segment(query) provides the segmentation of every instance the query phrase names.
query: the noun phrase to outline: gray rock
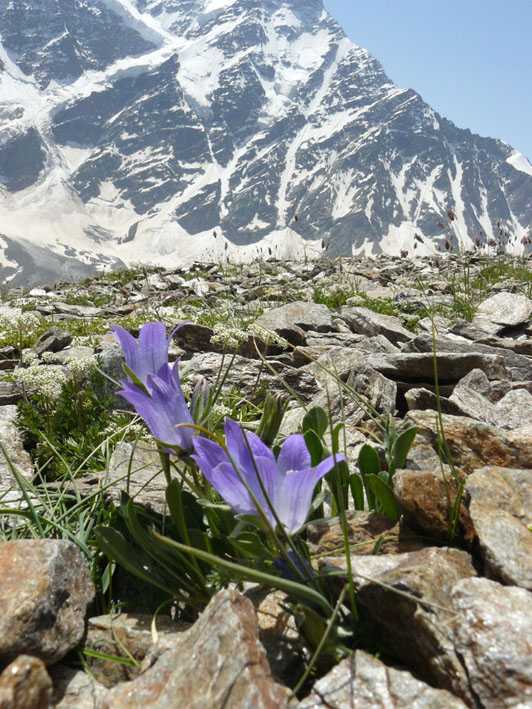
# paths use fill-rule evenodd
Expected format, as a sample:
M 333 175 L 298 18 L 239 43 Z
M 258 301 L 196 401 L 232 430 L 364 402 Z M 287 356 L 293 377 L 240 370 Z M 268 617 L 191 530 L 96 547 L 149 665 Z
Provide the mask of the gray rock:
M 460 320 L 453 325 L 450 329 L 451 333 L 475 342 L 479 341 L 483 341 L 488 338 L 498 335 L 506 329 L 504 325 L 498 324 L 491 321 L 485 317 L 479 316 L 475 316 L 472 321 Z
M 481 706 L 487 709 L 500 709 L 504 707 L 513 707 L 521 709 L 532 706 L 532 669 L 530 640 L 532 636 L 532 594 L 524 589 L 502 586 L 490 580 L 478 578 L 469 578 L 458 582 L 453 588 L 451 594 L 452 606 L 457 614 L 453 623 L 454 646 L 469 678 L 471 705 Z
M 353 307 L 343 306 L 339 312 L 340 316 L 349 326 L 354 333 L 369 336 L 384 335 L 391 343 L 395 344 L 401 342 L 405 342 L 415 337 L 415 334 L 403 327 L 399 318 L 376 313 L 368 308 L 360 307 Z
M 290 692 L 273 681 L 264 650 L 258 640 L 257 618 L 251 602 L 236 592 L 227 590 L 217 593 L 197 622 L 177 640 L 174 648 L 162 654 L 153 666 L 132 682 L 122 683 L 110 691 L 103 702 L 103 709 L 147 709 L 158 707 L 197 709 L 247 708 L 268 709 L 287 707 Z
M 20 432 L 16 426 L 17 410 L 15 405 L 0 406 L 0 507 L 14 509 L 21 509 L 25 504 L 21 494 L 20 487 L 13 472 L 13 465 L 24 480 L 31 481 L 34 475 L 34 469 L 29 453 L 25 450 Z
M 422 387 L 420 388 L 410 388 L 404 394 L 407 407 L 409 411 L 424 410 L 437 410 L 438 406 L 438 402 L 436 394 L 428 389 Z M 446 397 L 440 396 L 440 406 L 443 413 L 454 415 L 460 415 L 464 413 L 458 406 Z
M 333 322 L 331 311 L 324 305 L 308 302 L 300 302 L 296 301 L 268 311 L 257 318 L 256 324 L 265 329 L 276 333 L 283 337 L 289 342 L 296 345 L 305 345 L 305 332 L 310 330 L 320 332 L 334 332 L 336 328 Z
M 105 490 L 106 496 L 118 503 L 123 490 L 138 503 L 149 509 L 162 513 L 167 509 L 165 495 L 166 483 L 159 454 L 156 445 L 145 441 L 140 441 L 135 444 L 124 442 L 118 443 L 112 453 L 107 470 L 103 474 L 85 479 L 89 482 Z
M 48 709 L 52 698 L 52 682 L 42 661 L 38 658 L 25 655 L 21 655 L 9 664 L 0 675 L 0 708 L 5 709 Z
M 22 653 L 36 656 L 48 664 L 53 664 L 61 659 L 81 641 L 85 628 L 85 616 L 88 604 L 93 600 L 94 590 L 87 564 L 77 547 L 71 541 L 36 539 L 0 543 L 0 575 L 2 582 L 0 589 L 0 662 L 8 662 Z
M 494 418 L 495 424 L 502 428 L 510 430 L 518 429 L 532 420 L 532 394 L 526 389 L 522 388 L 511 390 L 497 402 L 494 408 Z
M 480 304 L 477 310 L 477 314 L 492 322 L 506 326 L 516 326 L 526 322 L 530 317 L 532 313 L 532 301 L 524 295 L 506 292 L 500 292 L 484 301 Z
M 457 382 L 473 369 L 482 369 L 490 379 L 505 379 L 508 374 L 502 356 L 474 352 L 466 353 L 437 353 L 436 359 L 439 381 L 444 384 Z M 434 359 L 432 353 L 403 353 L 396 354 L 387 354 L 368 356 L 367 361 L 368 365 L 390 378 L 416 382 L 434 382 Z
M 532 380 L 532 359 L 504 348 L 491 346 L 479 343 L 475 343 L 474 350 L 479 353 L 497 355 L 504 358 L 504 361 L 512 380 L 517 381 L 527 381 Z M 472 348 L 471 343 L 465 340 L 453 340 L 449 338 L 438 338 L 436 342 L 436 348 L 438 353 L 470 353 Z M 419 335 L 413 340 L 405 344 L 402 348 L 403 352 L 424 352 L 431 353 L 433 348 L 432 338 L 428 335 Z
M 408 672 L 390 667 L 374 657 L 358 649 L 355 654 L 343 661 L 316 683 L 310 696 L 298 704 L 299 709 L 337 708 L 370 709 L 381 707 L 389 709 L 465 709 L 466 705 L 459 699 L 447 691 L 433 688 L 416 678 Z
M 69 332 L 55 328 L 51 328 L 44 333 L 37 342 L 34 348 L 36 352 L 39 356 L 46 352 L 58 352 L 66 348 L 71 344 L 73 337 Z
M 54 685 L 53 698 L 53 709 L 101 709 L 103 702 L 108 690 L 94 679 L 90 674 L 61 665 L 57 665 L 49 669 Z
M 479 545 L 486 575 L 500 582 L 532 590 L 532 536 L 529 527 L 532 523 L 532 488 L 530 471 L 507 469 L 495 467 L 487 467 L 476 471 L 467 479 L 466 486 L 469 513 Z
M 54 353 L 47 359 L 47 363 L 64 365 L 86 359 L 94 355 L 94 351 L 92 347 L 78 345 L 80 346 L 70 346 L 65 349 L 58 352 Z
M 214 382 L 220 371 L 227 372 L 224 383 L 224 390 L 236 389 L 240 395 L 253 401 L 263 396 L 266 389 L 281 393 L 287 393 L 287 386 L 293 390 L 307 403 L 318 393 L 319 387 L 314 375 L 305 368 L 294 368 L 274 359 L 267 360 L 267 364 L 239 356 L 224 358 L 222 354 L 216 353 L 198 353 L 182 363 L 181 372 L 183 377 L 189 376 L 193 379 L 203 376 L 208 380 Z

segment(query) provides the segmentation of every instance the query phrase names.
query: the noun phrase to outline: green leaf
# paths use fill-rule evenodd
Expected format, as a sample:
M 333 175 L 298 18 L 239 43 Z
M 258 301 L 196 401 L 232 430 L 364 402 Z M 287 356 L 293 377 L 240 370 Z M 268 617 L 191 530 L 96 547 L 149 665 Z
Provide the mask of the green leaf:
M 147 525 L 141 522 L 137 513 L 137 508 L 130 498 L 126 503 L 121 505 L 121 512 L 127 526 L 128 530 L 136 544 L 164 570 L 165 574 L 170 574 L 180 586 L 190 592 L 196 592 L 200 594 L 204 590 L 205 582 L 201 571 L 197 565 L 186 556 L 175 551 L 170 551 L 164 546 L 154 542 L 152 532 L 147 529 Z
M 399 521 L 400 513 L 400 509 L 393 492 L 392 488 L 380 478 L 374 474 L 366 476 L 366 483 L 372 491 L 377 501 L 378 501 L 380 510 L 393 522 Z
M 358 458 L 358 465 L 360 470 L 363 475 L 377 474 L 381 469 L 381 465 L 378 453 L 373 447 L 366 443 L 360 450 Z
M 303 432 L 314 431 L 321 439 L 327 430 L 329 423 L 329 418 L 326 412 L 322 407 L 317 406 L 310 409 L 306 414 L 303 420 L 302 427 Z
M 340 434 L 344 427 L 344 423 L 339 423 L 333 428 L 331 437 L 332 439 L 332 453 L 338 453 L 340 449 Z
M 175 590 L 161 581 L 151 567 L 151 565 L 145 564 L 143 555 L 139 555 L 137 551 L 129 544 L 121 533 L 110 527 L 98 527 L 95 531 L 95 536 L 96 542 L 99 548 L 106 556 L 122 566 L 125 570 L 149 584 L 154 585 L 171 596 L 175 596 Z
M 316 604 L 325 610 L 327 614 L 331 614 L 333 610 L 326 598 L 314 589 L 282 577 L 276 577 L 261 571 L 243 566 L 199 549 L 192 548 L 174 541 L 153 531 L 153 538 L 169 547 L 172 547 L 180 552 L 189 554 L 215 567 L 219 567 L 230 572 L 233 577 L 258 583 L 275 589 L 279 589 L 310 604 Z
M 354 503 L 355 510 L 364 510 L 364 488 L 363 484 L 362 479 L 358 474 L 352 474 L 349 479 L 349 483 Z
M 396 469 L 397 470 L 405 467 L 407 457 L 417 434 L 417 427 L 411 427 L 400 434 L 394 443 L 392 449 L 392 459 L 390 467 L 392 476 Z
M 320 439 L 315 431 L 309 429 L 304 433 L 304 437 L 307 448 L 311 456 L 311 463 L 313 467 L 319 464 L 323 458 L 324 449 Z

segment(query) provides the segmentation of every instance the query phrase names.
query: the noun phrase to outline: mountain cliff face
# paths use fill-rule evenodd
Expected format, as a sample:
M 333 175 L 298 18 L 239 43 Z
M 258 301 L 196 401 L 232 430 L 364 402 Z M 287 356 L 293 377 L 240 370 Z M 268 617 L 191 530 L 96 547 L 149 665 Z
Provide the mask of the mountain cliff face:
M 440 249 L 447 237 L 466 246 L 495 237 L 498 223 L 509 235 L 510 248 L 519 249 L 532 223 L 532 165 L 520 154 L 500 141 L 476 136 L 436 114 L 415 91 L 397 88 L 367 51 L 352 43 L 318 0 L 0 0 L 0 251 L 3 255 L 0 276 L 16 282 L 38 279 L 43 259 L 47 276 L 110 267 L 121 261 L 150 261 L 171 265 L 187 258 L 242 258 L 313 255 L 405 250 L 423 254 Z

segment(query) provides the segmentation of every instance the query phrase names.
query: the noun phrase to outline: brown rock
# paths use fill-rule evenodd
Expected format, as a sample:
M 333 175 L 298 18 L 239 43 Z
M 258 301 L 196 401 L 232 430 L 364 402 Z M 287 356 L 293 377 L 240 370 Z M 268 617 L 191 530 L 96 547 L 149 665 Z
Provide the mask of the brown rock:
M 473 703 L 468 677 L 461 660 L 455 650 L 452 622 L 456 614 L 451 602 L 451 593 L 455 584 L 462 579 L 474 577 L 475 573 L 468 553 L 448 548 L 429 548 L 406 554 L 367 557 L 351 556 L 353 578 L 358 589 L 357 600 L 360 610 L 367 618 L 373 637 L 384 652 L 432 684 L 457 694 L 468 703 Z M 345 558 L 323 559 L 322 567 L 346 570 Z
M 403 525 L 391 523 L 387 517 L 375 512 L 353 511 L 347 513 L 349 542 L 352 554 L 365 555 L 374 553 L 385 554 L 399 553 L 418 550 L 427 545 L 414 532 Z M 314 556 L 330 555 L 343 552 L 343 533 L 338 517 L 311 523 L 307 527 L 307 538 L 312 547 Z
M 281 683 L 288 683 L 301 672 L 305 656 L 305 649 L 293 615 L 286 610 L 287 595 L 280 591 L 271 591 L 260 588 L 256 588 L 246 592 L 246 596 L 251 600 L 256 609 L 260 641 L 265 650 L 274 679 Z
M 512 468 L 532 468 L 532 430 L 523 428 L 509 433 L 466 417 L 451 416 L 443 414 L 443 426 L 446 440 L 455 464 L 462 472 L 469 473 L 486 465 L 493 465 Z M 412 411 L 407 414 L 406 420 L 417 427 L 418 431 L 413 450 L 418 446 L 428 446 L 437 452 L 438 446 L 437 411 Z
M 467 480 L 466 484 L 469 512 L 478 541 L 486 575 L 503 583 L 522 587 L 532 590 L 532 535 L 528 526 L 532 523 L 532 473 L 528 470 L 516 470 L 499 468 L 492 466 L 475 471 Z
M 20 656 L 6 667 L 0 676 L 0 709 L 48 709 L 52 698 L 52 683 L 43 662 L 37 658 L 24 655 Z
M 178 635 L 189 628 L 190 624 L 174 622 L 170 617 L 158 615 L 156 625 L 156 644 L 152 633 L 152 615 L 122 613 L 117 615 L 106 615 L 89 618 L 87 635 L 84 646 L 97 652 L 101 657 L 87 659 L 92 677 L 106 687 L 111 687 L 119 682 L 128 680 L 137 676 L 141 670 L 143 661 L 148 657 L 148 664 L 155 657 L 174 646 Z M 104 659 L 105 655 L 126 657 L 134 660 L 139 664 L 131 666 Z
M 85 629 L 85 615 L 88 604 L 92 601 L 94 590 L 88 567 L 77 546 L 67 540 L 15 540 L 0 544 L 0 648 L 0 662 L 8 662 L 20 654 L 32 654 L 49 664 L 57 662 L 80 642 Z
M 315 684 L 313 691 L 309 697 L 300 702 L 298 709 L 338 708 L 353 709 L 373 709 L 378 706 L 387 709 L 465 709 L 465 703 L 447 691 L 436 689 L 415 678 L 408 672 L 389 667 L 374 657 L 358 649 L 353 656 L 344 660 Z
M 158 707 L 166 709 L 205 709 L 230 708 L 277 709 L 288 706 L 289 691 L 273 682 L 264 650 L 258 640 L 257 620 L 252 603 L 237 592 L 225 590 L 217 594 L 192 628 L 181 635 L 173 649 L 163 653 L 153 666 L 134 681 L 121 684 L 109 691 L 103 705 L 104 709 L 128 709 Z
M 395 473 L 393 480 L 393 486 L 394 492 L 409 525 L 441 541 L 449 541 L 452 523 L 452 515 L 460 483 L 452 476 L 450 469 L 443 473 L 441 468 L 426 470 L 400 470 Z M 462 537 L 470 540 L 473 536 L 472 527 L 466 508 L 462 503 L 460 509 L 458 525 L 455 531 L 460 533 Z

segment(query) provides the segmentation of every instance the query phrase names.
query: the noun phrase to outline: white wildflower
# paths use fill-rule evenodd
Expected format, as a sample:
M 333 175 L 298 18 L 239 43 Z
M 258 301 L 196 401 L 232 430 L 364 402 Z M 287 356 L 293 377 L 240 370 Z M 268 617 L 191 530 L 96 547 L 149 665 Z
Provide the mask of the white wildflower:
M 283 348 L 288 348 L 289 344 L 287 340 L 276 333 L 265 328 L 256 323 L 251 323 L 249 327 L 249 334 L 266 343 L 267 344 L 273 344 Z
M 66 380 L 66 374 L 63 368 L 59 366 L 49 366 L 37 364 L 32 364 L 26 368 L 19 368 L 15 370 L 14 377 L 17 383 L 29 394 L 37 394 L 42 396 L 51 402 L 57 400 L 61 393 L 63 385 Z
M 70 360 L 67 365 L 68 374 L 73 380 L 77 381 L 85 379 L 94 369 L 97 363 L 96 357 L 91 355 Z
M 221 323 L 217 323 L 213 328 L 214 335 L 211 339 L 211 343 L 222 347 L 229 350 L 237 350 L 243 342 L 247 341 L 248 337 L 248 333 L 240 328 L 228 326 L 227 324 Z

